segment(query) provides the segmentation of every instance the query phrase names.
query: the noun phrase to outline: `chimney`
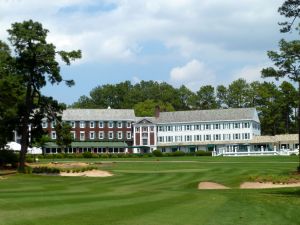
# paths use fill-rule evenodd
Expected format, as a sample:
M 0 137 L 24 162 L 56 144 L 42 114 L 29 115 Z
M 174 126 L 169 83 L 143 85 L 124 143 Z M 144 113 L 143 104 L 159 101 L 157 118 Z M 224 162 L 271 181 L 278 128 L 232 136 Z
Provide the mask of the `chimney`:
M 158 118 L 159 118 L 160 113 L 160 109 L 159 105 L 156 105 L 155 108 L 155 117 Z

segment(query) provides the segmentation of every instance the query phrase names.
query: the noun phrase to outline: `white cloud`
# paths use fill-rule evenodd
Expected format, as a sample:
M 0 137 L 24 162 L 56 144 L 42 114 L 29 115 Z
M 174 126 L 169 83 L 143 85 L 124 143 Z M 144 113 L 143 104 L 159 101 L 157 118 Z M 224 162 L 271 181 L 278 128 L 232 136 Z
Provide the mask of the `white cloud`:
M 264 79 L 262 78 L 261 77 L 261 71 L 262 69 L 267 67 L 267 65 L 258 65 L 254 66 L 245 66 L 241 69 L 235 72 L 234 73 L 232 77 L 233 81 L 234 80 L 241 78 L 245 79 L 248 82 L 258 81 L 262 81 Z
M 40 21 L 51 31 L 50 35 L 56 36 L 54 45 L 65 47 L 71 46 L 75 48 L 80 47 L 89 60 L 121 60 L 132 59 L 142 54 L 140 43 L 149 40 L 158 40 L 171 49 L 180 57 L 190 60 L 201 56 L 206 58 L 219 57 L 211 53 L 212 48 L 229 54 L 233 51 L 250 51 L 261 50 L 269 46 L 270 41 L 278 37 L 278 30 L 277 23 L 280 19 L 276 10 L 283 1 L 279 0 L 245 0 L 241 1 L 231 0 L 224 1 L 218 0 L 146 0 L 142 1 L 108 0 L 102 2 L 115 4 L 115 9 L 108 11 L 91 12 L 86 8 L 94 8 L 100 1 L 92 0 L 67 0 L 51 1 L 29 0 L 7 0 L 1 3 L 0 18 L 1 37 L 12 22 L 25 20 L 31 18 Z M 257 30 L 264 33 L 258 35 Z M 225 61 L 230 57 L 225 57 Z M 65 10 L 74 8 L 74 10 Z
M 211 84 L 214 84 L 216 80 L 216 77 L 213 71 L 207 67 L 204 63 L 199 61 L 195 59 L 193 59 L 185 65 L 181 67 L 176 67 L 171 70 L 170 75 L 170 82 L 176 86 L 185 85 L 191 89 L 195 91 L 199 89 L 200 86 Z

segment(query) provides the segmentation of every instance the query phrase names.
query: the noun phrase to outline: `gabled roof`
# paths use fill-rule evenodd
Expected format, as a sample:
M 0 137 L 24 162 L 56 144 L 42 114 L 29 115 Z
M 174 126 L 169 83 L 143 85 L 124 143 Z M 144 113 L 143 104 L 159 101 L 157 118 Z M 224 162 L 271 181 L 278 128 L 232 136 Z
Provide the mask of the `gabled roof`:
M 150 124 L 154 123 L 155 123 L 155 117 L 136 117 L 136 122 L 134 123 L 138 124 L 142 124 L 149 123 L 147 124 L 152 123 Z
M 255 108 L 237 108 L 235 109 L 224 109 L 202 110 L 185 111 L 167 112 L 161 112 L 159 118 L 155 119 L 157 123 L 173 123 L 194 122 L 201 122 L 222 121 L 226 121 L 249 120 L 253 120 L 259 123 L 259 119 Z
M 67 109 L 63 111 L 63 113 L 62 120 L 67 121 L 95 121 L 99 120 L 110 121 L 120 120 L 125 121 L 135 121 L 136 116 L 135 118 L 134 110 L 132 109 Z

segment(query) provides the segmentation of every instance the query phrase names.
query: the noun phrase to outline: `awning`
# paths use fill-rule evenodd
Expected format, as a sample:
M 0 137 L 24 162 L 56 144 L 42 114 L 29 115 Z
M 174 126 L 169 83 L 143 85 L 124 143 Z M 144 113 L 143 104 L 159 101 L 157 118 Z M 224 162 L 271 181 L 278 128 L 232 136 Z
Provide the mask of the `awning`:
M 127 146 L 128 145 L 124 142 L 72 142 L 70 147 L 75 148 L 102 148 L 106 147 L 111 148 L 126 148 Z M 43 146 L 46 148 L 61 148 L 54 142 L 48 142 Z

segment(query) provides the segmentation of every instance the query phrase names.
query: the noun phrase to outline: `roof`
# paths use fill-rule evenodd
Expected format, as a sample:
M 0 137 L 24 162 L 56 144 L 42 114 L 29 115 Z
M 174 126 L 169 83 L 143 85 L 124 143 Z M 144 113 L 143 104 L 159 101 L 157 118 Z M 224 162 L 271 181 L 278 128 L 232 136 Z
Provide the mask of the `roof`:
M 282 134 L 280 135 L 275 135 L 275 137 L 276 141 L 281 142 L 298 142 L 298 134 Z
M 253 120 L 257 122 L 259 122 L 257 112 L 255 108 L 236 108 L 234 109 L 224 109 L 202 110 L 187 111 L 165 112 L 161 112 L 159 118 L 157 118 L 156 122 L 159 123 L 173 123 L 194 122 L 202 122 L 221 121 L 225 121 L 248 120 Z
M 67 121 L 98 121 L 96 120 L 105 121 L 120 121 L 118 120 L 127 121 L 135 121 L 135 114 L 133 109 L 67 109 L 63 111 L 63 113 L 62 120 Z
M 71 145 L 71 147 L 89 148 L 104 147 L 119 147 L 123 148 L 127 147 L 127 144 L 124 142 L 72 142 Z M 54 142 L 48 142 L 43 146 L 46 148 L 59 148 L 59 146 Z

